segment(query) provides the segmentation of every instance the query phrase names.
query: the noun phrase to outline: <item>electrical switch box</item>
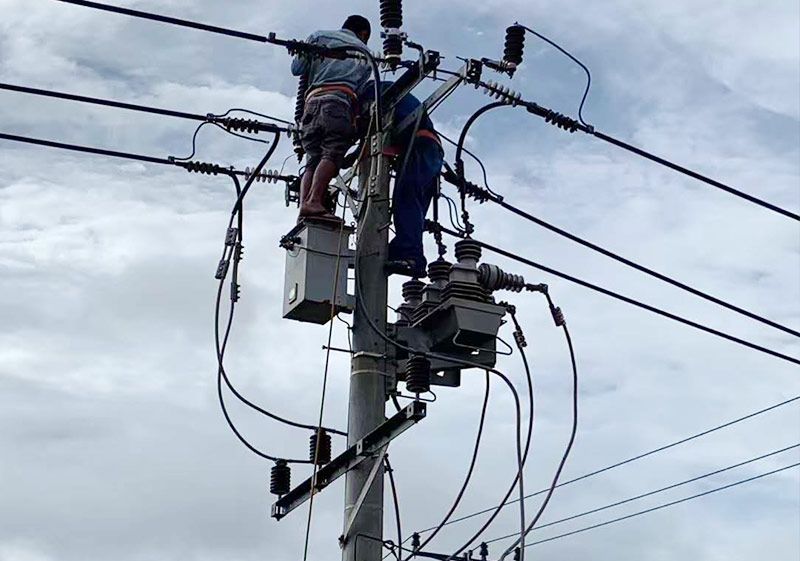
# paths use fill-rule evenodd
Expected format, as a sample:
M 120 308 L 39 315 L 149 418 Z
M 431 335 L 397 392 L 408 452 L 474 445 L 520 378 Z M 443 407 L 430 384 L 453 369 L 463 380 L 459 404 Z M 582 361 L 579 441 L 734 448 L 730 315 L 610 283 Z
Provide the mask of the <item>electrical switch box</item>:
M 348 247 L 354 228 L 333 221 L 309 219 L 298 225 L 281 240 L 281 246 L 287 249 L 283 309 L 283 318 L 324 325 L 340 312 L 353 313 L 356 298 L 348 292 L 348 271 L 353 266 L 354 252 Z

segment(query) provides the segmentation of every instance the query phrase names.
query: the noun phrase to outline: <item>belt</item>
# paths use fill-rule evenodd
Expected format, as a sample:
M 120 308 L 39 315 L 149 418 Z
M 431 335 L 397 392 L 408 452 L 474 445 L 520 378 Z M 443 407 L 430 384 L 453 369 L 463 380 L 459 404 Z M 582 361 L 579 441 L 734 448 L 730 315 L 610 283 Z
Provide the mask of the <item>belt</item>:
M 358 98 L 354 90 L 348 86 L 340 85 L 327 85 L 315 88 L 307 94 L 306 101 L 308 101 L 314 97 L 321 95 L 333 93 L 344 93 L 349 97 L 354 104 L 358 102 Z
M 431 131 L 422 129 L 418 131 L 416 135 L 418 137 L 427 138 L 433 140 L 441 145 L 441 141 L 437 134 Z

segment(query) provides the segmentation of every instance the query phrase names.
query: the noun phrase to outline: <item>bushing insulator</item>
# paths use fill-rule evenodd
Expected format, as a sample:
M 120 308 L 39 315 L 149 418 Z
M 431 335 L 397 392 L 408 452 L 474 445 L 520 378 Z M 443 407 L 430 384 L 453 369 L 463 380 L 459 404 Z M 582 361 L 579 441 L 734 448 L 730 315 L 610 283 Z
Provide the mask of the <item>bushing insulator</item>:
M 452 264 L 444 260 L 439 259 L 433 262 L 428 265 L 428 276 L 432 283 L 441 282 L 447 282 L 449 278 L 449 275 Z
M 415 355 L 408 359 L 406 367 L 406 387 L 409 392 L 415 394 L 421 394 L 429 391 L 431 383 L 431 366 L 429 361 L 422 355 Z
M 520 292 L 524 289 L 526 284 L 523 276 L 507 273 L 497 266 L 490 264 L 484 263 L 479 266 L 479 283 L 486 289 L 491 292 L 501 290 L 508 290 L 514 292 Z
M 305 100 L 307 93 L 309 83 L 308 76 L 304 74 L 299 78 L 296 99 L 294 119 L 297 124 L 301 123 L 305 107 Z
M 285 460 L 278 460 L 271 469 L 270 492 L 275 495 L 280 496 L 286 495 L 291 489 L 291 469 Z
M 399 60 L 402 54 L 403 46 L 402 39 L 399 35 L 391 34 L 385 37 L 383 45 L 384 58 L 391 60 Z
M 405 301 L 411 304 L 418 304 L 422 299 L 425 283 L 416 279 L 405 282 L 402 286 L 402 294 Z
M 330 435 L 323 429 L 318 432 L 313 433 L 310 438 L 310 444 L 309 449 L 310 455 L 309 457 L 312 462 L 319 466 L 325 465 L 331 461 L 332 447 L 332 440 Z
M 519 65 L 523 59 L 525 39 L 525 27 L 516 24 L 507 28 L 506 33 L 503 62 L 515 65 Z
M 456 243 L 454 252 L 457 260 L 461 262 L 465 260 L 470 260 L 479 261 L 482 254 L 482 248 L 478 243 L 470 239 L 465 239 Z
M 402 0 L 380 0 L 380 15 L 381 27 L 389 29 L 397 29 L 403 26 L 403 19 Z

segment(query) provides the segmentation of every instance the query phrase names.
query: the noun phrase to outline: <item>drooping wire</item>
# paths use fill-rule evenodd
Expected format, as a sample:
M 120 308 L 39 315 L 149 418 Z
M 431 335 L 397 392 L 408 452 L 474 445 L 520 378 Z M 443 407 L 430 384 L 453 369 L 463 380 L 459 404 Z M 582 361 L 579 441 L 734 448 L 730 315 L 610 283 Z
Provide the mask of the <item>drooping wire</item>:
M 534 35 L 552 46 L 569 58 L 579 66 L 582 68 L 586 75 L 587 81 L 583 95 L 578 110 L 578 117 L 581 123 L 586 126 L 589 126 L 583 118 L 582 112 L 590 90 L 592 82 L 591 72 L 584 64 L 569 52 L 553 41 L 529 27 L 522 25 L 523 28 Z
M 559 484 L 558 488 L 573 484 L 602 474 L 676 447 L 722 430 L 791 404 L 800 401 L 800 395 L 791 398 L 758 410 L 748 414 L 680 439 L 601 468 L 592 471 Z M 449 524 L 453 524 L 468 520 L 476 516 L 490 512 L 493 508 L 487 508 L 470 514 L 451 521 Z M 541 495 L 547 492 L 550 488 L 546 488 L 526 496 L 526 499 Z M 425 533 L 435 529 L 433 527 L 421 531 L 420 533 Z
M 240 432 L 235 425 L 227 410 L 222 390 L 222 382 L 224 378 L 228 386 L 232 389 L 224 368 L 224 357 L 232 327 L 235 310 L 235 299 L 232 297 L 226 328 L 222 340 L 220 340 L 220 315 L 222 291 L 226 281 L 228 269 L 226 264 L 224 275 L 220 275 L 218 291 L 216 296 L 214 329 L 217 360 L 217 390 L 219 402 L 224 417 L 229 427 L 239 440 L 243 444 L 252 452 L 261 457 L 273 461 L 278 461 L 280 458 L 264 453 L 253 446 Z M 237 198 L 237 203 L 228 223 L 228 231 L 230 232 L 235 220 L 238 221 L 238 228 L 236 244 L 226 244 L 223 250 L 223 256 L 221 262 L 229 263 L 232 257 L 234 261 L 234 280 L 237 273 L 239 257 L 236 253 L 239 249 L 238 245 L 241 241 L 241 231 L 243 224 L 243 215 L 241 205 L 247 191 L 257 175 L 274 153 L 279 139 L 277 138 L 257 167 L 257 172 L 250 178 L 242 189 L 236 175 L 230 174 L 236 188 Z M 311 460 L 284 460 L 288 463 L 307 464 Z
M 576 284 L 668 319 L 732 342 L 744 347 L 766 354 L 787 362 L 800 365 L 800 360 L 779 352 L 718 330 L 670 312 L 639 301 L 543 265 L 511 252 L 473 238 L 474 242 L 487 250 L 524 264 Z M 463 238 L 463 236 L 442 226 L 437 226 L 441 231 L 456 238 Z
M 574 347 L 568 326 L 561 312 L 555 305 L 549 293 L 545 291 L 544 293 L 555 321 L 562 329 L 568 346 L 573 376 L 572 407 L 572 426 L 568 443 L 559 464 L 551 484 L 539 509 L 528 526 L 523 531 L 519 538 L 511 544 L 499 560 L 503 561 L 518 545 L 522 553 L 521 557 L 524 557 L 525 538 L 539 521 L 549 503 L 558 484 L 563 470 L 569 457 L 577 435 L 579 412 L 579 394 L 578 371 Z M 520 501 L 524 503 L 524 498 Z
M 529 547 L 557 540 L 616 523 L 661 510 L 719 492 L 726 490 L 776 474 L 800 466 L 800 462 L 793 464 L 735 482 L 690 496 L 646 509 L 627 515 L 562 534 L 528 544 Z
M 387 453 L 384 457 L 385 470 L 389 477 L 391 491 L 393 502 L 398 543 L 399 544 L 403 544 L 401 514 L 399 502 L 399 497 L 395 479 L 394 476 L 394 470 L 392 467 Z M 401 560 L 400 550 L 396 550 L 396 554 L 398 561 Z
M 626 504 L 662 493 L 736 469 L 795 449 L 800 448 L 800 444 L 796 444 L 769 452 L 747 460 L 731 465 L 666 486 L 592 509 L 585 511 L 538 526 L 534 530 L 540 530 L 574 520 Z M 518 534 L 510 534 L 488 540 L 485 543 L 489 544 L 511 538 Z
M 489 191 L 494 197 L 487 197 L 486 199 L 523 218 L 558 235 L 570 240 L 638 271 L 734 312 L 799 338 L 800 332 L 755 313 L 742 308 L 696 288 L 625 257 L 545 221 L 509 203 L 504 199 Z
M 472 152 L 465 147 L 462 147 L 463 152 L 470 156 L 479 166 L 482 172 L 484 186 L 488 192 L 497 197 L 502 198 L 502 196 L 492 189 L 489 184 L 487 170 L 483 161 Z M 440 137 L 455 147 L 459 146 L 457 142 L 437 131 Z
M 498 515 L 508 498 L 518 484 L 522 493 L 524 488 L 523 479 L 524 466 L 527 458 L 527 454 L 523 455 L 521 448 L 521 410 L 519 397 L 516 389 L 506 375 L 496 369 L 487 367 L 478 363 L 420 349 L 415 349 L 396 341 L 390 337 L 376 325 L 369 313 L 365 308 L 360 283 L 356 282 L 356 304 L 361 307 L 368 325 L 384 341 L 397 348 L 406 351 L 412 355 L 416 354 L 428 358 L 432 358 L 454 364 L 458 364 L 487 371 L 499 377 L 509 389 L 514 399 L 516 415 L 516 436 L 515 441 L 517 449 L 518 470 L 517 474 L 508 494 L 497 510 Z M 365 204 L 364 214 L 365 220 L 371 210 L 372 196 L 367 196 Z M 354 262 L 355 271 L 359 271 L 359 255 L 356 251 Z
M 417 550 L 421 550 L 429 544 L 446 525 L 458 507 L 470 483 L 476 465 L 483 434 L 487 412 L 490 393 L 490 375 L 486 371 L 485 382 L 485 391 L 473 452 L 465 478 L 452 505 L 440 523 L 434 528 L 432 533 L 422 542 Z M 409 561 L 414 555 L 410 555 L 405 561 Z M 405 542 L 401 541 L 399 542 L 401 545 Z

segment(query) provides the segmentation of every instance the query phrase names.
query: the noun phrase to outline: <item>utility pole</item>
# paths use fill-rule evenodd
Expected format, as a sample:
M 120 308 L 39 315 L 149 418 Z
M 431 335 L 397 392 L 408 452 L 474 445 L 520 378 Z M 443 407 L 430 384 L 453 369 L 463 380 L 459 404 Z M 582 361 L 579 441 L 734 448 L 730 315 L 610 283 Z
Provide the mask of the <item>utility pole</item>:
M 355 310 L 353 330 L 353 355 L 351 365 L 348 424 L 348 446 L 354 446 L 356 442 L 385 421 L 387 375 L 390 371 L 387 359 L 387 343 L 370 324 L 370 320 L 384 334 L 387 328 L 388 278 L 385 269 L 388 249 L 389 201 L 389 177 L 387 160 L 383 153 L 384 133 L 376 133 L 368 141 L 369 158 L 359 165 L 359 197 L 361 201 L 357 231 L 355 280 L 358 303 Z M 345 492 L 343 561 L 378 561 L 382 558 L 383 510 L 383 454 L 377 454 L 375 458 L 365 461 L 346 475 Z

